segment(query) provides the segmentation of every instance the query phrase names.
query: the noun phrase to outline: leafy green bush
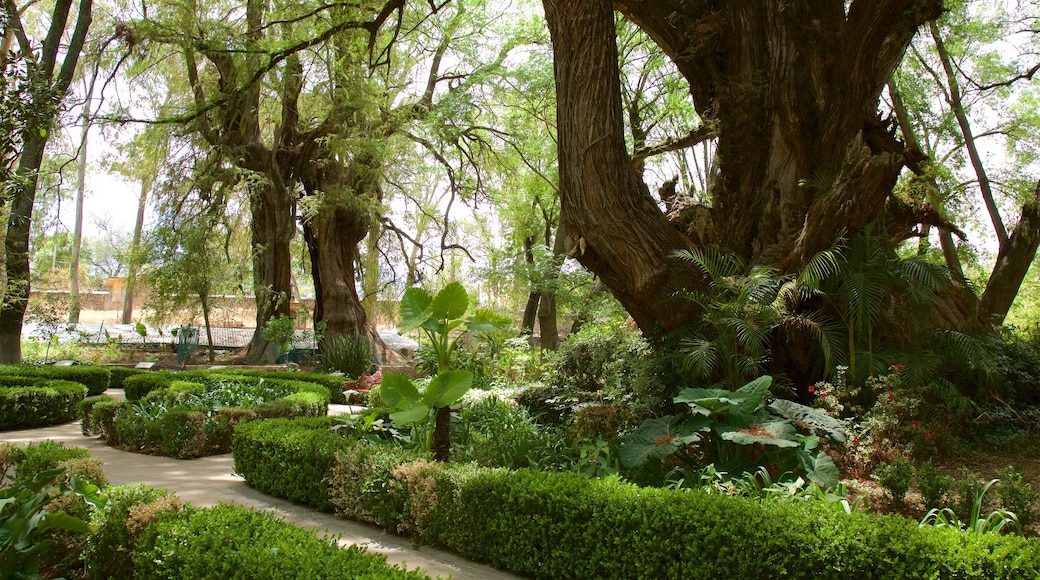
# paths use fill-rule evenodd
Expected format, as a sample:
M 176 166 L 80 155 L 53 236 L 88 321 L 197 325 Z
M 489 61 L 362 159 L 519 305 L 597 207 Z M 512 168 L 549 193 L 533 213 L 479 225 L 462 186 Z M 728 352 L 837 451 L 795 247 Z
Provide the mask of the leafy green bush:
M 88 433 L 84 431 L 84 435 L 95 435 L 102 436 L 107 433 L 113 433 L 115 420 L 118 411 L 124 407 L 124 403 L 113 398 L 110 399 L 98 401 L 89 407 L 90 416 L 89 421 L 84 417 L 82 426 L 86 426 L 89 422 L 90 432 Z
M 997 488 L 998 497 L 1003 508 L 1016 514 L 1019 522 L 1024 527 L 1030 526 L 1036 520 L 1037 504 L 1040 500 L 1040 496 L 1030 483 L 1024 479 L 1021 471 L 1014 467 L 1010 466 L 999 472 L 1000 482 Z
M 139 401 L 125 403 L 114 409 L 104 404 L 97 413 L 92 413 L 89 423 L 91 428 L 111 445 L 141 452 L 158 453 L 177 458 L 187 458 L 229 452 L 232 441 L 232 432 L 242 422 L 258 418 L 325 416 L 328 408 L 328 393 L 326 388 L 312 383 L 285 380 L 211 374 L 185 375 L 176 376 L 196 379 L 197 383 L 174 378 L 167 386 L 150 391 Z
M 86 449 L 71 447 L 66 447 L 63 443 L 46 440 L 38 443 L 31 443 L 23 447 L 17 446 L 10 453 L 9 460 L 14 467 L 14 480 L 18 482 L 28 480 L 45 471 L 57 468 L 62 462 L 90 457 L 90 452 Z
M 353 546 L 344 550 L 338 547 L 334 538 L 320 538 L 311 531 L 302 529 L 271 514 L 232 505 L 222 505 L 209 509 L 187 508 L 160 514 L 155 523 L 147 527 L 133 551 L 135 577 L 154 578 L 222 578 L 238 577 L 246 570 L 250 578 L 280 580 L 287 578 L 329 579 L 344 578 L 381 580 L 386 579 L 418 579 L 428 577 L 419 570 L 409 572 L 400 567 L 387 565 L 384 555 L 366 553 L 364 549 Z
M 943 473 L 929 461 L 919 466 L 917 477 L 917 485 L 926 508 L 941 508 L 946 506 L 948 493 L 954 482 L 952 477 Z
M 290 419 L 273 419 L 242 424 L 234 432 L 232 451 L 236 473 L 244 477 L 249 484 L 262 492 L 327 511 L 332 511 L 327 479 L 335 462 L 335 453 L 350 446 L 349 440 L 331 430 L 334 419 L 329 417 Z
M 127 529 L 128 517 L 131 510 L 140 505 L 149 504 L 170 497 L 166 489 L 155 489 L 140 485 L 112 487 L 106 490 L 109 500 L 105 508 L 96 512 L 90 522 L 95 529 L 84 555 L 88 578 L 99 580 L 111 578 L 133 578 L 134 574 L 131 547 L 131 532 Z
M 897 503 L 901 503 L 908 492 L 916 475 L 913 463 L 903 457 L 897 457 L 892 463 L 878 466 L 875 472 L 880 483 L 888 494 L 891 500 Z
M 131 367 L 119 366 L 108 366 L 111 375 L 109 388 L 124 388 L 124 383 L 127 378 L 141 374 L 148 374 L 154 372 L 149 370 Z
M 135 401 L 140 399 L 152 391 L 169 387 L 175 378 L 173 373 L 162 371 L 134 375 L 125 378 L 123 383 L 125 397 L 127 401 Z
M 389 529 L 395 529 L 402 517 L 408 497 L 408 490 L 397 487 L 391 474 L 396 467 L 419 458 L 419 453 L 385 445 L 373 445 L 365 441 L 354 440 L 344 448 L 336 452 L 335 463 L 327 478 L 331 502 L 338 513 L 348 518 L 377 524 Z
M 83 384 L 88 387 L 88 396 L 99 395 L 109 388 L 111 373 L 107 367 L 95 366 L 77 366 L 63 367 L 24 365 L 8 365 L 0 367 L 0 375 L 36 377 L 76 382 Z
M 92 412 L 93 407 L 99 403 L 106 402 L 119 402 L 114 397 L 103 395 L 102 396 L 86 399 L 80 402 L 78 406 L 78 415 L 81 419 L 81 432 L 86 436 L 90 436 L 98 434 L 94 426 Z
M 86 397 L 87 387 L 80 383 L 42 377 L 0 376 L 0 430 L 49 426 L 76 420 L 79 403 Z
M 504 467 L 516 469 L 529 466 L 544 454 L 544 449 L 550 445 L 551 432 L 543 427 L 539 427 L 525 407 L 511 404 L 491 395 L 464 407 L 460 412 L 460 420 L 456 427 L 458 433 L 454 436 L 456 461 L 473 461 L 484 467 Z

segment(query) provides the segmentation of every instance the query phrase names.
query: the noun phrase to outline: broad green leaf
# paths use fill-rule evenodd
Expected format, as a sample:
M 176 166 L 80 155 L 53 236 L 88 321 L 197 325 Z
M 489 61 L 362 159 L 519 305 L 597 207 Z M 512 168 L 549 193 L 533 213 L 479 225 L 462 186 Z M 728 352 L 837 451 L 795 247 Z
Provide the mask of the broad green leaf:
M 508 327 L 511 322 L 509 318 L 500 315 L 488 308 L 479 308 L 467 319 L 466 324 L 468 330 L 475 333 L 493 332 L 493 331 Z
M 401 320 L 397 327 L 400 332 L 408 332 L 422 325 L 432 314 L 432 303 L 433 299 L 425 289 L 417 287 L 413 287 L 406 290 L 400 302 L 400 312 Z
M 393 373 L 388 373 L 383 376 L 380 388 L 380 395 L 385 403 L 390 407 L 396 409 L 409 407 L 411 404 L 420 400 L 420 394 L 412 382 L 406 377 L 402 375 Z
M 721 432 L 720 434 L 723 439 L 742 445 L 760 444 L 769 445 L 781 448 L 795 448 L 800 447 L 797 437 L 797 433 L 791 424 L 786 421 L 775 421 L 770 423 L 760 424 L 755 424 L 743 429 Z
M 660 461 L 689 444 L 700 440 L 700 435 L 696 432 L 701 429 L 694 422 L 684 422 L 682 415 L 674 415 L 655 419 L 647 419 L 633 432 L 624 438 L 619 448 L 619 459 L 626 468 L 636 468 L 651 462 Z
M 810 453 L 800 450 L 797 453 L 798 458 L 802 465 L 808 478 L 823 489 L 832 489 L 838 485 L 840 476 L 839 470 L 829 456 L 822 452 Z
M 825 433 L 827 437 L 836 442 L 843 443 L 847 440 L 847 434 L 841 422 L 819 411 L 789 400 L 778 399 L 769 404 L 770 409 L 800 426 L 811 429 L 818 429 Z
M 469 299 L 468 294 L 460 282 L 452 282 L 439 291 L 432 301 L 432 312 L 434 317 L 439 320 L 445 320 L 458 319 L 463 317 L 469 305 Z
M 740 400 L 734 397 L 734 392 L 722 389 L 687 388 L 682 390 L 673 400 L 677 403 L 685 403 L 691 406 L 694 412 L 705 415 L 724 411 L 731 407 L 739 404 Z
M 429 406 L 436 408 L 448 406 L 458 401 L 472 387 L 473 377 L 472 372 L 463 370 L 455 370 L 437 374 L 431 381 L 423 397 L 423 402 Z
M 755 412 L 765 399 L 768 394 L 772 379 L 770 375 L 765 375 L 748 383 L 734 391 L 734 395 L 738 395 L 742 402 L 739 405 L 739 411 L 750 414 Z
M 90 533 L 93 531 L 90 525 L 86 522 L 78 518 L 72 516 L 63 511 L 59 512 L 44 514 L 36 531 L 41 533 L 51 529 L 63 529 L 86 533 Z
M 398 424 L 405 425 L 413 424 L 425 420 L 429 415 L 430 407 L 420 401 L 414 401 L 411 405 L 406 407 L 402 410 L 389 415 L 391 420 Z

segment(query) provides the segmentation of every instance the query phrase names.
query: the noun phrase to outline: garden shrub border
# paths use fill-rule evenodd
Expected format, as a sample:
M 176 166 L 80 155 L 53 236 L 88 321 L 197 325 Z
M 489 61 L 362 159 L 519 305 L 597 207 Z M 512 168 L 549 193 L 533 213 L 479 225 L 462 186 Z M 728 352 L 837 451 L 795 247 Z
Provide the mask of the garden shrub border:
M 42 378 L 62 380 L 80 383 L 88 387 L 87 396 L 93 396 L 102 394 L 109 388 L 111 380 L 111 371 L 107 367 L 91 365 L 77 365 L 65 367 L 25 365 L 5 365 L 0 367 L 0 379 L 5 376 L 38 377 Z
M 395 450 L 384 450 L 378 469 L 366 472 L 357 468 L 358 453 L 350 450 L 369 443 L 342 437 L 330 431 L 331 421 L 264 421 L 250 424 L 236 432 L 234 451 L 236 470 L 250 485 L 266 493 L 323 508 L 333 501 L 319 494 L 333 482 L 350 487 L 339 495 L 337 509 L 399 531 L 406 530 L 425 543 L 444 545 L 472 559 L 539 578 L 593 577 L 602 578 L 659 577 L 730 578 L 767 577 L 817 578 L 1019 578 L 1040 576 L 1040 541 L 1013 536 L 970 534 L 952 529 L 924 527 L 902 517 L 843 512 L 832 505 L 810 502 L 759 501 L 710 494 L 638 487 L 615 478 L 589 479 L 579 474 L 479 468 L 473 465 L 434 465 L 397 450 L 398 464 L 392 460 Z M 343 504 L 343 498 L 354 498 L 354 505 Z
M 132 401 L 139 400 L 152 391 L 170 386 L 175 381 L 186 381 L 190 382 L 220 378 L 235 380 L 242 378 L 255 378 L 278 382 L 305 383 L 322 389 L 314 391 L 324 393 L 331 404 L 345 404 L 344 385 L 345 377 L 311 373 L 290 372 L 282 371 L 240 370 L 227 368 L 210 371 L 159 371 L 140 373 L 128 377 L 122 382 L 126 399 Z
M 83 406 L 82 430 L 85 435 L 98 435 L 110 445 L 131 451 L 155 454 L 184 459 L 225 453 L 231 450 L 233 433 L 240 424 L 257 419 L 284 417 L 318 417 L 328 415 L 328 390 L 317 384 L 276 379 L 266 379 L 215 373 L 168 373 L 159 377 L 158 373 L 140 381 L 138 376 L 127 380 L 126 389 L 128 399 L 131 391 L 143 401 L 161 400 L 171 407 L 157 420 L 139 415 L 136 408 L 137 401 L 116 402 L 106 401 Z M 290 388 L 293 392 L 281 398 L 250 407 L 229 407 L 217 409 L 211 414 L 177 406 L 188 395 L 203 391 L 204 385 L 184 379 L 220 380 L 263 383 Z
M 83 383 L 43 377 L 4 375 L 0 377 L 0 430 L 8 430 L 51 426 L 73 421 L 78 417 L 80 403 L 84 400 L 89 390 Z

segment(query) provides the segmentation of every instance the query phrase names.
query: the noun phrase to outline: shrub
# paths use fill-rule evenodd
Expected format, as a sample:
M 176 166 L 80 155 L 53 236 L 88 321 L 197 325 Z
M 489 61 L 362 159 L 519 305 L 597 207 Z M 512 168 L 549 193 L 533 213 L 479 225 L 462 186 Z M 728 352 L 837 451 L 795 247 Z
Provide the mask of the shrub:
M 1015 513 L 1021 526 L 1026 527 L 1032 524 L 1036 519 L 1036 506 L 1040 496 L 1033 488 L 1031 484 L 1023 478 L 1021 471 L 1014 467 L 1010 466 L 999 473 L 1000 481 L 997 488 L 998 497 L 1003 508 Z
M 149 370 L 131 367 L 117 366 L 108 367 L 111 377 L 109 387 L 112 388 L 124 388 L 125 380 L 130 377 L 142 374 L 148 374 L 154 372 Z
M 911 461 L 898 456 L 892 463 L 879 466 L 875 471 L 879 482 L 884 488 L 892 501 L 899 503 L 903 501 L 915 477 L 915 470 Z
M 96 402 L 90 406 L 90 418 L 89 423 L 90 427 L 91 433 L 84 432 L 85 435 L 98 435 L 104 438 L 108 438 L 114 431 L 115 417 L 119 410 L 125 406 L 124 403 L 113 398 L 102 400 Z M 84 418 L 83 426 L 88 423 L 87 419 Z
M 407 511 L 406 507 L 409 497 L 407 488 L 400 489 L 391 473 L 401 465 L 415 460 L 420 456 L 417 452 L 384 445 L 373 445 L 365 441 L 353 440 L 335 454 L 335 463 L 327 478 L 330 499 L 337 512 L 349 518 L 377 524 L 395 531 Z
M 171 383 L 175 380 L 173 373 L 161 371 L 133 375 L 124 379 L 124 393 L 127 401 L 135 401 L 140 399 L 152 391 L 169 387 Z
M 9 461 L 15 466 L 14 478 L 16 482 L 31 479 L 41 472 L 57 468 L 61 463 L 69 460 L 89 458 L 91 453 L 86 449 L 71 447 L 66 447 L 63 443 L 47 440 L 37 443 L 31 443 L 23 447 L 17 447 L 12 450 Z
M 456 447 L 453 451 L 458 461 L 473 461 L 484 467 L 496 467 L 519 468 L 530 466 L 532 459 L 541 455 L 541 450 L 550 444 L 548 430 L 537 425 L 525 407 L 511 404 L 492 396 L 475 402 L 461 410 L 457 436 L 452 436 Z
M 88 388 L 80 383 L 62 380 L 38 377 L 4 376 L 0 380 L 0 429 L 6 430 L 20 428 L 50 426 L 76 420 L 79 403 L 85 398 Z
M 88 578 L 97 579 L 120 578 L 134 578 L 133 565 L 131 557 L 132 538 L 127 528 L 127 520 L 131 509 L 141 504 L 147 504 L 170 496 L 165 489 L 154 489 L 141 485 L 111 487 L 106 491 L 110 499 L 104 509 L 95 513 L 92 521 L 95 531 L 84 555 Z
M 952 477 L 943 473 L 930 462 L 926 462 L 918 468 L 918 488 L 921 494 L 926 508 L 941 508 L 946 506 L 947 496 L 954 482 Z
M 241 425 L 234 431 L 232 452 L 235 472 L 244 477 L 249 484 L 262 492 L 325 511 L 333 511 L 327 479 L 334 465 L 336 452 L 347 448 L 351 444 L 349 440 L 331 430 L 334 420 L 330 417 L 292 419 L 278 419 L 257 421 Z
M 95 366 L 76 366 L 64 367 L 21 365 L 10 365 L 0 367 L 0 375 L 6 375 L 47 378 L 81 383 L 88 388 L 88 396 L 103 394 L 110 384 L 111 373 L 107 367 Z
M 118 401 L 114 398 L 106 395 L 83 400 L 78 405 L 79 410 L 78 415 L 81 419 L 81 432 L 86 436 L 90 436 L 98 434 L 93 424 L 92 410 L 95 405 L 102 402 Z
M 380 580 L 426 578 L 425 574 L 418 570 L 409 572 L 400 567 L 387 565 L 385 556 L 367 553 L 356 546 L 340 550 L 334 538 L 320 538 L 311 531 L 302 529 L 271 514 L 231 505 L 222 505 L 209 509 L 188 508 L 163 513 L 144 532 L 132 555 L 136 577 L 155 578 L 216 578 L 239 577 L 246 569 L 250 578 L 263 579 L 306 578 L 310 579 L 347 578 Z
M 167 412 L 160 422 L 159 430 L 162 441 L 162 449 L 163 455 L 180 459 L 196 457 L 206 454 L 207 447 L 206 430 L 207 415 L 202 412 L 187 408 L 175 407 Z

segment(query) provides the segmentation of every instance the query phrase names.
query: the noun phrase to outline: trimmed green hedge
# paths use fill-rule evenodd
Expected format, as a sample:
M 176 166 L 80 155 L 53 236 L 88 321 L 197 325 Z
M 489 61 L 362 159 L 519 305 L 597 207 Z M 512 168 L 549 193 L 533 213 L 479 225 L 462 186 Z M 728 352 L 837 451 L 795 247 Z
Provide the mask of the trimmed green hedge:
M 6 365 L 0 367 L 0 376 L 14 376 L 37 377 L 77 382 L 85 385 L 88 389 L 88 396 L 100 395 L 110 387 L 111 372 L 107 367 L 97 366 L 85 366 L 77 365 L 66 367 L 23 365 Z
M 0 430 L 51 426 L 75 420 L 78 414 L 79 404 L 87 396 L 88 388 L 81 383 L 44 377 L 16 376 L 0 376 Z
M 242 423 L 263 418 L 325 416 L 328 409 L 328 393 L 324 387 L 312 383 L 217 374 L 157 373 L 132 377 L 127 380 L 125 389 L 128 397 L 145 395 L 139 400 L 114 405 L 105 401 L 84 410 L 83 433 L 99 435 L 110 445 L 132 451 L 164 455 L 177 458 L 191 458 L 228 452 L 231 448 L 233 431 Z M 236 385 L 262 385 L 289 393 L 280 398 L 245 407 L 225 407 L 242 395 L 242 391 L 229 399 L 219 387 L 221 381 L 229 381 L 232 393 Z M 185 378 L 193 378 L 201 382 L 190 382 Z M 250 393 L 248 397 L 259 397 L 258 393 Z M 204 398 L 215 394 L 216 398 Z
M 400 567 L 387 565 L 385 556 L 367 552 L 360 547 L 339 548 L 334 538 L 319 538 L 314 532 L 302 529 L 269 513 L 249 510 L 240 506 L 224 504 L 210 509 L 186 507 L 178 511 L 161 512 L 153 523 L 136 540 L 132 554 L 136 578 L 241 578 L 281 580 L 288 578 L 327 579 L 421 579 L 429 577 L 419 570 L 409 572 Z
M 120 366 L 109 366 L 108 368 L 110 372 L 111 376 L 109 387 L 112 388 L 124 388 L 125 381 L 128 377 L 154 372 L 150 370 L 132 367 Z
M 1040 578 L 1040 541 L 1015 536 L 975 535 L 951 529 L 924 527 L 902 517 L 846 514 L 833 506 L 812 502 L 760 501 L 709 494 L 639 487 L 614 478 L 590 479 L 578 474 L 479 468 L 472 465 L 437 465 L 396 449 L 376 447 L 329 432 L 329 421 L 268 421 L 254 423 L 236 433 L 234 452 L 236 469 L 256 489 L 295 501 L 324 507 L 323 489 L 338 512 L 411 534 L 425 542 L 447 546 L 468 557 L 538 578 L 907 578 Z
M 152 391 L 169 387 L 174 380 L 177 380 L 172 372 L 162 371 L 149 372 L 137 374 L 123 378 L 123 383 L 124 393 L 126 400 L 131 401 L 139 400 Z
M 335 452 L 348 448 L 353 442 L 330 430 L 335 421 L 330 417 L 290 419 L 273 419 L 242 424 L 235 430 L 232 451 L 235 472 L 244 477 L 250 485 L 263 492 L 328 512 L 332 511 L 327 478 L 335 462 Z

